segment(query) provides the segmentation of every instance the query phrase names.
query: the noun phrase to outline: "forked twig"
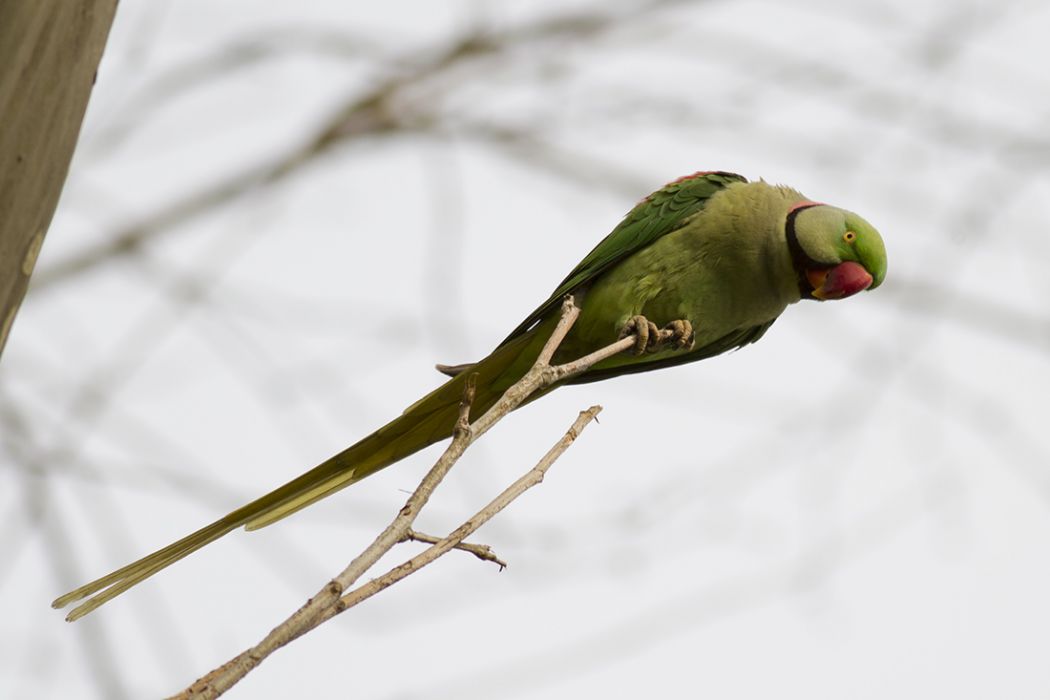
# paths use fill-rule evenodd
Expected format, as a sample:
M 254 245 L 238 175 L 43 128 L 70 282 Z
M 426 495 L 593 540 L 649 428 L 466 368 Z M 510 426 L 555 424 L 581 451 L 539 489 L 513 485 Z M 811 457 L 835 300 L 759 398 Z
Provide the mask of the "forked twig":
M 487 547 L 463 544 L 463 540 L 531 487 L 541 482 L 545 473 L 600 411 L 600 405 L 583 410 L 567 432 L 534 467 L 446 537 L 438 539 L 419 535 L 411 526 L 433 492 L 466 449 L 490 428 L 536 392 L 585 371 L 599 362 L 636 346 L 636 339 L 630 335 L 574 361 L 552 366 L 550 361 L 581 312 L 568 295 L 563 303 L 559 321 L 531 369 L 487 411 L 473 423 L 469 422 L 470 407 L 474 399 L 476 376 L 468 377 L 455 429 L 450 444 L 391 522 L 361 554 L 298 610 L 271 631 L 261 642 L 210 672 L 174 697 L 182 699 L 197 698 L 216 698 L 230 688 L 272 653 L 325 621 L 358 604 L 430 563 L 454 548 L 470 551 L 480 558 L 503 564 Z M 355 589 L 350 587 L 396 544 L 409 539 L 426 541 L 432 544 L 424 551 Z

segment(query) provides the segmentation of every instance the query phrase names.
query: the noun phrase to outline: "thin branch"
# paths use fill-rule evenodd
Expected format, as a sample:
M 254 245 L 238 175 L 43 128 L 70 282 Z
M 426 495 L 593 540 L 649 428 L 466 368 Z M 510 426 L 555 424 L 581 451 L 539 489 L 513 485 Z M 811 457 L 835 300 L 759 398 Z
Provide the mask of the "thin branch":
M 562 438 L 555 444 L 533 468 L 508 487 L 487 505 L 451 533 L 423 552 L 345 595 L 341 599 L 338 606 L 328 611 L 326 619 L 334 616 L 358 604 L 437 559 L 444 554 L 460 545 L 464 539 L 497 514 L 528 489 L 542 482 L 546 473 L 553 464 L 571 445 L 583 430 L 602 410 L 600 406 L 595 405 L 581 412 Z
M 563 302 L 559 321 L 531 369 L 488 410 L 471 425 L 468 421 L 475 388 L 476 374 L 467 380 L 452 441 L 392 521 L 375 540 L 340 573 L 286 620 L 272 630 L 262 641 L 201 678 L 174 698 L 216 698 L 237 683 L 275 651 L 340 613 L 356 605 L 432 562 L 455 547 L 529 488 L 541 482 L 545 473 L 602 408 L 595 406 L 582 412 L 563 438 L 527 473 L 454 531 L 419 554 L 377 578 L 347 593 L 348 589 L 397 543 L 406 539 L 414 521 L 444 477 L 467 448 L 497 422 L 535 393 L 567 378 L 583 372 L 601 360 L 633 347 L 636 338 L 629 336 L 571 363 L 554 366 L 548 364 L 581 312 L 568 295 Z
M 508 564 L 495 554 L 490 546 L 481 544 L 476 544 L 460 542 L 452 548 L 470 553 L 482 561 L 489 561 L 497 564 L 502 571 Z M 410 529 L 403 538 L 401 542 L 417 542 L 429 544 L 438 544 L 444 538 L 440 538 Z

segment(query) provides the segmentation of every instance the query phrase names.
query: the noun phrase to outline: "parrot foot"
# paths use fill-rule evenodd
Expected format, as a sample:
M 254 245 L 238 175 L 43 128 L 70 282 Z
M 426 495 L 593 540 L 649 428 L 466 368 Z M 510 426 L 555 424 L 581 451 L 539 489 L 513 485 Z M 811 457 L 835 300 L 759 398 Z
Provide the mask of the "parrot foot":
M 660 333 L 656 325 L 640 314 L 629 319 L 620 332 L 619 336 L 620 340 L 631 335 L 635 336 L 635 345 L 633 349 L 633 354 L 639 356 L 647 352 L 655 351 L 659 342 Z
M 672 343 L 674 348 L 678 350 L 691 350 L 694 345 L 695 336 L 692 325 L 688 320 L 681 319 L 673 321 L 663 328 L 657 344 Z
M 656 325 L 643 316 L 637 314 L 627 322 L 619 334 L 620 339 L 634 334 L 636 342 L 632 353 L 637 356 L 647 353 L 652 353 L 669 346 L 676 350 L 689 350 L 693 348 L 695 336 L 692 325 L 688 320 L 674 320 L 662 329 L 658 329 Z

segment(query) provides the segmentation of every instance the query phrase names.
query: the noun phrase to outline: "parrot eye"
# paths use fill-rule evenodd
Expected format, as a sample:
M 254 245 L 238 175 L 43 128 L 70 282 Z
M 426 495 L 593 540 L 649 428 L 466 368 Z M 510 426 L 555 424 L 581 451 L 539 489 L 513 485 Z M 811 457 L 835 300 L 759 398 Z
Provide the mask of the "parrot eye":
M 854 231 L 848 230 L 843 234 L 843 240 L 848 243 L 851 243 L 855 241 L 857 235 Z

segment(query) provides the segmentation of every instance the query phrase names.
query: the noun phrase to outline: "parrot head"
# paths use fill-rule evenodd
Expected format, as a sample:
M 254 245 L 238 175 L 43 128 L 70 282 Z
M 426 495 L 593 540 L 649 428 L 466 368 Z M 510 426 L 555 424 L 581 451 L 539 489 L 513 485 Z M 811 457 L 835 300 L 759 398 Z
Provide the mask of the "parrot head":
M 788 213 L 785 232 L 798 275 L 802 297 L 821 301 L 845 298 L 864 290 L 877 288 L 885 277 L 887 264 L 884 244 L 877 230 L 861 217 L 851 212 L 828 205 L 805 201 L 795 205 Z

